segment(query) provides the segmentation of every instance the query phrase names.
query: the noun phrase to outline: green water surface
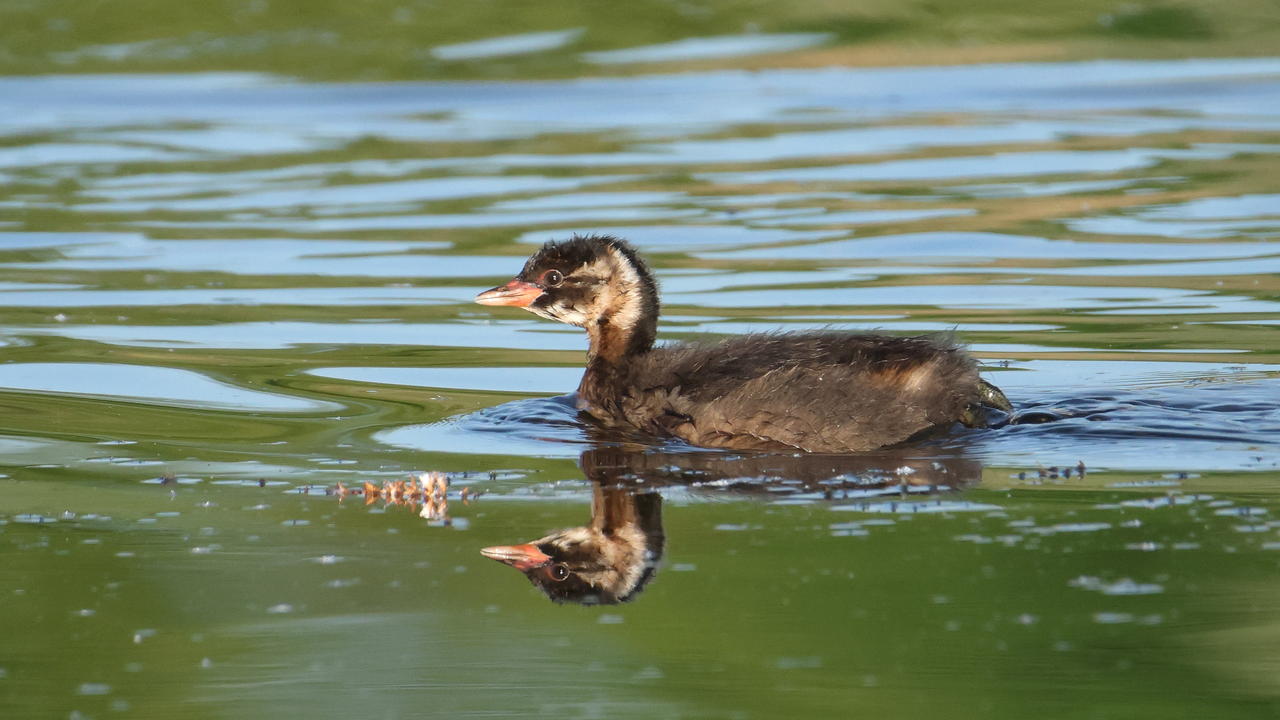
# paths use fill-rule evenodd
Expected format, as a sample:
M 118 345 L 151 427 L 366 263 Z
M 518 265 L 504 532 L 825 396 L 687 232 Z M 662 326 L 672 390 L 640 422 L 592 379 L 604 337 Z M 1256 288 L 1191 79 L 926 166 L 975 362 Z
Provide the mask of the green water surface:
M 0 9 L 0 540 L 0 718 L 532 717 L 1257 718 L 1280 714 L 1280 357 L 1276 337 L 1280 306 L 1280 73 L 1274 7 L 1237 0 L 1208 8 L 1190 4 L 907 5 L 635 3 L 628 7 L 536 4 L 10 3 Z M 514 274 L 541 241 L 589 230 L 629 237 L 652 264 L 663 290 L 662 341 L 778 329 L 956 333 L 1026 417 L 1058 420 L 958 433 L 821 478 L 811 458 L 738 456 L 597 435 L 570 408 L 586 344 L 577 330 L 470 299 Z M 665 548 L 653 580 L 628 604 L 554 605 L 515 572 L 478 553 L 589 522 L 593 488 L 582 467 L 594 451 L 617 453 L 642 472 L 611 474 L 609 483 L 660 495 Z M 448 509 L 437 517 L 331 490 L 397 481 L 424 470 L 448 474 Z M 604 53 L 642 49 L 646 62 Z

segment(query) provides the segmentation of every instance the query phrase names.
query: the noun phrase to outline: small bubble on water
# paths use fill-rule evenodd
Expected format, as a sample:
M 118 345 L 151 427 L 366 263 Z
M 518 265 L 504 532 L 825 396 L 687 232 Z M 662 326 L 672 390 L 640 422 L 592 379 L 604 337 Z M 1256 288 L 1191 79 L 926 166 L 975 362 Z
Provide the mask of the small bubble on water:
M 1107 582 L 1095 576 L 1080 576 L 1068 582 L 1068 586 L 1099 592 L 1105 595 L 1136 595 L 1159 594 L 1164 592 L 1164 587 L 1156 583 L 1140 583 L 1126 577 L 1112 582 Z
M 659 680 L 664 678 L 665 676 L 661 669 L 655 666 L 649 666 L 642 669 L 635 674 L 633 679 L 638 680 Z
M 286 614 L 294 612 L 294 606 L 287 603 L 280 603 L 267 608 L 266 612 L 269 614 Z
M 821 668 L 823 664 L 822 658 L 818 656 L 803 656 L 801 657 L 779 657 L 775 662 L 775 667 L 781 670 L 804 669 L 814 669 Z
M 104 683 L 82 683 L 77 690 L 77 694 L 82 695 L 89 696 L 108 695 L 111 691 L 111 686 Z
M 1241 506 L 1239 507 L 1233 507 L 1217 510 L 1214 514 L 1220 516 L 1234 516 L 1247 517 L 1263 515 L 1267 513 L 1266 508 Z
M 1094 623 L 1101 624 L 1123 624 L 1133 622 L 1134 617 L 1131 613 L 1115 612 L 1098 612 L 1093 614 L 1092 618 Z
M 624 616 L 613 614 L 603 614 L 598 618 L 598 623 L 607 625 L 620 624 L 624 623 Z
M 56 522 L 56 518 L 34 514 L 18 514 L 13 517 L 14 521 L 19 523 L 34 524 L 40 524 Z

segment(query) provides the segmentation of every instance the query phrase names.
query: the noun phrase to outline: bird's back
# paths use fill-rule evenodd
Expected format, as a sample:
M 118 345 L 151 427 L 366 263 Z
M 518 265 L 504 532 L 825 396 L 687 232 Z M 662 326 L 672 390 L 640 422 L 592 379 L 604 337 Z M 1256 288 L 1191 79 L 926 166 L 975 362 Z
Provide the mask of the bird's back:
M 714 344 L 690 343 L 659 347 L 632 359 L 625 378 L 618 378 L 617 405 L 611 412 L 625 417 L 607 418 L 647 430 L 673 435 L 696 445 L 740 449 L 799 449 L 811 452 L 846 452 L 873 449 L 900 442 L 930 427 L 956 422 L 983 397 L 974 361 L 949 339 L 818 332 L 749 334 Z

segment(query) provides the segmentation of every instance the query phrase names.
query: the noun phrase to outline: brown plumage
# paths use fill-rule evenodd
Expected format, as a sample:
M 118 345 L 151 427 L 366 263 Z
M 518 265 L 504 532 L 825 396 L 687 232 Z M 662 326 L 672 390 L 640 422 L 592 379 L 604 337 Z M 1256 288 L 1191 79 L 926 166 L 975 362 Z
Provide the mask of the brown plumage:
M 514 280 L 477 296 L 477 303 L 522 307 L 543 317 L 586 328 L 590 343 L 588 364 L 578 391 L 578 407 L 605 425 L 678 438 L 705 447 L 838 453 L 868 450 L 899 443 L 934 428 L 956 424 L 982 425 L 982 406 L 1011 410 L 1001 391 L 979 378 L 974 360 L 948 339 L 835 332 L 767 333 L 742 335 L 719 343 L 681 343 L 654 347 L 659 306 L 656 285 L 647 267 L 630 246 L 619 238 L 589 236 L 548 243 L 530 258 Z

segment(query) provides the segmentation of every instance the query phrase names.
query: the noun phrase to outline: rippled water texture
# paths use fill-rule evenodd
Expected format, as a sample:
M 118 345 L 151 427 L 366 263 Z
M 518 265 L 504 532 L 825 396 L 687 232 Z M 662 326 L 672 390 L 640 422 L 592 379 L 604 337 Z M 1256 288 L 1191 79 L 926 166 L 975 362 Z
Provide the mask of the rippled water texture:
M 307 84 L 261 74 L 0 77 L 0 401 L 5 405 L 0 513 L 0 714 L 16 717 L 394 717 L 488 715 L 564 717 L 1266 717 L 1280 711 L 1280 600 L 1274 580 L 1280 548 L 1280 191 L 1280 58 L 701 73 L 531 82 Z M 811 328 L 956 333 L 1018 408 L 1014 422 L 856 459 L 730 455 L 596 432 L 560 396 L 576 387 L 586 340 L 577 330 L 470 299 L 513 274 L 539 242 L 590 230 L 629 237 L 655 266 L 665 302 L 660 338 Z M 621 606 L 559 607 L 478 550 L 588 524 L 594 516 L 634 514 L 664 530 L 640 593 Z M 450 474 L 445 512 L 325 494 L 325 488 L 376 486 L 430 469 Z M 643 49 L 652 54 L 756 52 L 823 42 L 821 34 L 794 33 Z M 572 29 L 436 48 L 461 60 L 574 42 Z M 592 63 L 625 63 L 628 56 L 601 52 Z

